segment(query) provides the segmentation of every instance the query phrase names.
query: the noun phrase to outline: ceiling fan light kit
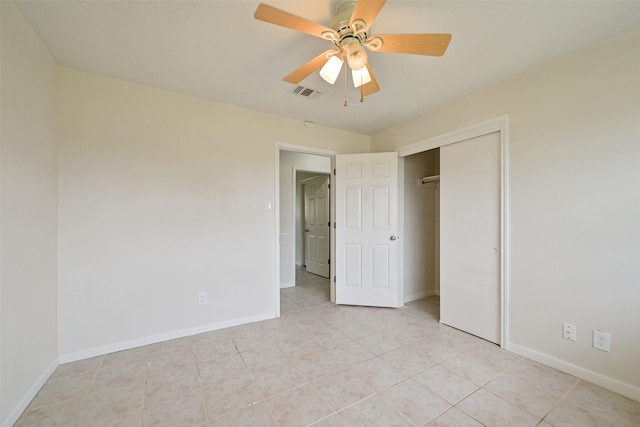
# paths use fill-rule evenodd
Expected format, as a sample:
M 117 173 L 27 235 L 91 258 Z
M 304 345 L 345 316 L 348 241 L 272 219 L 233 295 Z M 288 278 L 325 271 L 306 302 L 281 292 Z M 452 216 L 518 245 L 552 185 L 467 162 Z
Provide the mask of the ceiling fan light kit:
M 343 60 L 337 55 L 332 55 L 322 68 L 319 74 L 324 80 L 330 84 L 334 84 L 338 77 L 340 73 L 343 64 Z
M 317 56 L 282 79 L 290 83 L 297 84 L 320 68 L 320 76 L 330 84 L 334 84 L 341 71 L 345 58 L 350 69 L 355 87 L 360 89 L 361 98 L 377 92 L 380 88 L 371 69 L 365 47 L 372 52 L 389 52 L 436 56 L 443 56 L 451 39 L 451 34 L 421 34 L 369 35 L 371 25 L 387 0 L 349 0 L 339 2 L 336 8 L 336 15 L 330 28 L 324 26 L 262 3 L 258 7 L 253 15 L 255 19 L 281 26 L 324 39 L 333 43 L 335 47 Z

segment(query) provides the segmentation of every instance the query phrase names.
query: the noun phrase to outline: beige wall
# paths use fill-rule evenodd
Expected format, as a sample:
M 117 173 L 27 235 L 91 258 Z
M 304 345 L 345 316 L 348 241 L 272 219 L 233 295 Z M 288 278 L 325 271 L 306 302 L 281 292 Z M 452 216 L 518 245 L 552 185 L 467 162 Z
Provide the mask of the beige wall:
M 301 122 L 69 69 L 59 69 L 58 130 L 60 181 L 59 195 L 60 215 L 60 352 L 64 360 L 195 331 L 274 315 L 275 307 L 275 209 L 265 210 L 265 200 L 275 201 L 275 142 L 316 147 L 340 152 L 358 147 L 369 150 L 369 137 L 323 127 L 307 128 Z M 197 305 L 199 291 L 208 291 L 208 305 Z
M 57 180 L 56 153 L 54 137 L 55 119 L 54 108 L 56 64 L 12 2 L 1 1 L 1 110 L 1 305 L 0 424 L 12 423 L 36 392 L 38 387 L 55 366 L 57 359 Z
M 544 66 L 376 135 L 372 139 L 372 151 L 385 151 L 505 114 L 509 114 L 509 248 L 510 268 L 509 339 L 512 349 L 563 368 L 640 399 L 639 339 L 640 263 L 640 105 L 640 30 L 636 30 L 572 56 Z M 608 353 L 590 348 L 593 328 L 612 333 L 612 351 Z M 562 321 L 577 325 L 577 342 L 563 340 L 561 334 Z

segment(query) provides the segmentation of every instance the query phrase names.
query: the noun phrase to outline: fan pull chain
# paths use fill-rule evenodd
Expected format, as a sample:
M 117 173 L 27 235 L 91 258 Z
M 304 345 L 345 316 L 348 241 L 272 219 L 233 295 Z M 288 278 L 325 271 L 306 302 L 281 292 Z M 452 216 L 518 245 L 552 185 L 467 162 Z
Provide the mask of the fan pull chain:
M 346 107 L 348 106 L 347 95 L 347 71 L 346 73 L 347 68 L 350 68 L 347 66 L 344 67 L 344 106 Z

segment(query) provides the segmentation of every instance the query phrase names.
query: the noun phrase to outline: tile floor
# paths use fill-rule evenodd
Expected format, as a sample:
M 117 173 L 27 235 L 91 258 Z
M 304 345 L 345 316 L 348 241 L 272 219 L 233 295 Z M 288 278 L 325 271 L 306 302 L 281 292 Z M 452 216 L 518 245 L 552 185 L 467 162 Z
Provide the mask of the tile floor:
M 335 306 L 328 302 L 328 281 L 299 271 L 298 287 L 281 290 L 281 318 L 240 326 L 125 351 L 59 366 L 20 418 L 15 426 L 260 426 L 484 426 L 640 426 L 640 403 L 521 357 L 475 337 L 438 323 L 439 302 L 436 296 L 407 304 L 405 308 L 393 309 Z

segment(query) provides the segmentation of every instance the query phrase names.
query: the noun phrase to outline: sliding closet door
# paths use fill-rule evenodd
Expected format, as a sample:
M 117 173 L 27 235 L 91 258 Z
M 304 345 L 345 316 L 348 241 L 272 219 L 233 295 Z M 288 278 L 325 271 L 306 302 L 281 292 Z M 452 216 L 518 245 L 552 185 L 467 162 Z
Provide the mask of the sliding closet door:
M 498 132 L 441 147 L 440 152 L 440 205 L 441 279 L 440 286 L 441 322 L 499 344 L 501 335 L 500 244 L 500 133 Z

